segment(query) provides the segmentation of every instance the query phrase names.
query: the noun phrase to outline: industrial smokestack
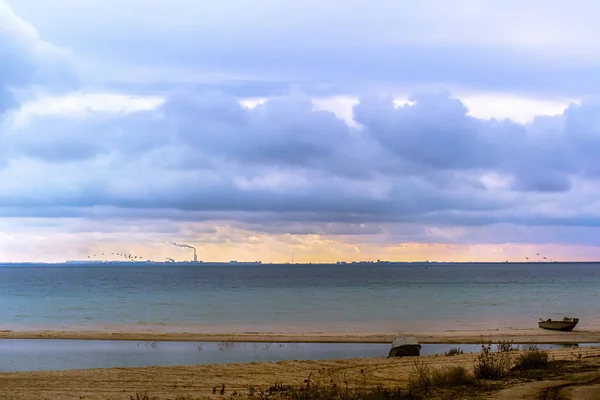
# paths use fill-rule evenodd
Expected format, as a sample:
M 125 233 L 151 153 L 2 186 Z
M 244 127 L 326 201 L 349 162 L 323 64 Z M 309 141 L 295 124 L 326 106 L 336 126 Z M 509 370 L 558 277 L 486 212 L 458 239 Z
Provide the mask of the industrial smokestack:
M 178 247 L 187 248 L 193 249 L 194 253 L 194 262 L 197 262 L 197 255 L 196 248 L 192 246 L 185 244 L 179 244 L 174 242 L 170 242 L 170 244 L 171 244 Z

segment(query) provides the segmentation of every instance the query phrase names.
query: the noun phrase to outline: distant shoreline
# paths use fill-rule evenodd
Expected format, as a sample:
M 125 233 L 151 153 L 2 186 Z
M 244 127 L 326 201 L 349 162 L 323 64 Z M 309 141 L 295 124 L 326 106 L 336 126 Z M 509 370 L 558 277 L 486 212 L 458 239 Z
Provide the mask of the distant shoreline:
M 220 262 L 216 261 L 178 261 L 174 262 L 154 261 L 125 261 L 76 260 L 72 261 L 50 263 L 46 262 L 12 262 L 0 263 L 0 267 L 7 266 L 67 266 L 90 265 L 113 265 L 117 266 L 128 265 L 141 265 L 196 266 L 242 266 L 246 267 L 265 266 L 337 266 L 341 267 L 356 266 L 401 266 L 408 265 L 419 266 L 442 265 L 507 265 L 538 264 L 542 265 L 549 264 L 555 265 L 566 264 L 600 264 L 600 261 L 512 261 L 508 262 L 504 261 L 467 261 L 463 262 L 441 261 L 417 261 L 413 262 L 405 261 L 392 261 L 378 262 L 374 261 L 334 262 L 327 263 L 323 262 L 313 263 L 271 263 L 259 261 Z
M 215 342 L 252 342 L 275 343 L 391 343 L 394 337 L 408 335 L 416 337 L 419 342 L 425 344 L 480 344 L 482 340 L 494 342 L 503 341 L 509 341 L 520 344 L 559 344 L 600 343 L 600 327 L 583 331 L 561 332 L 546 331 L 537 329 L 522 330 L 498 330 L 488 331 L 484 330 L 466 331 L 418 332 L 339 333 L 329 332 L 284 333 L 270 332 L 233 332 L 215 333 L 193 332 L 170 332 L 166 331 L 154 332 L 122 332 L 79 330 L 62 331 L 58 330 L 24 331 L 0 330 L 0 339 L 50 339 L 154 341 Z

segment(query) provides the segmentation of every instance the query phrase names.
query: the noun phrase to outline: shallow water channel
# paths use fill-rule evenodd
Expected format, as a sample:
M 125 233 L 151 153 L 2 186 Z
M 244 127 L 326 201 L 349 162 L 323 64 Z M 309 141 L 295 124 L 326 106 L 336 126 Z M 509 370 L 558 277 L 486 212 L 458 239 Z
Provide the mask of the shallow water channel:
M 267 343 L 205 342 L 156 342 L 134 341 L 29 339 L 1 339 L 0 344 L 0 372 L 80 369 L 99 368 L 215 364 L 261 361 L 275 362 L 285 360 L 313 360 L 355 358 L 386 357 L 391 347 L 391 344 L 323 343 Z M 480 345 L 423 344 L 421 355 L 443 354 L 453 347 L 459 347 L 466 353 L 479 351 Z M 571 345 L 539 345 L 540 349 L 571 347 Z

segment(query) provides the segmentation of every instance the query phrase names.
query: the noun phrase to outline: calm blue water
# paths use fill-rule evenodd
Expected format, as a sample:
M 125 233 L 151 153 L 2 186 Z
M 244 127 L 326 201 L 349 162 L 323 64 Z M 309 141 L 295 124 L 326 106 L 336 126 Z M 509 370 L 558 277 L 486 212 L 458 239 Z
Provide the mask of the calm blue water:
M 130 328 L 139 330 L 266 331 L 418 331 L 464 329 L 535 328 L 537 319 L 567 315 L 581 317 L 579 330 L 600 325 L 600 264 L 464 264 L 442 265 L 382 265 L 333 266 L 307 265 L 220 266 L 200 265 L 59 265 L 0 266 L 0 329 Z
M 26 340 L 8 339 L 0 341 L 0 372 L 80 369 L 95 368 L 188 365 L 265 361 L 270 362 L 285 360 L 312 360 L 378 357 L 386 357 L 392 345 L 386 344 L 344 344 L 278 343 L 214 343 L 168 342 L 100 341 L 54 340 Z M 427 344 L 421 348 L 421 355 L 442 354 L 457 345 Z M 480 351 L 480 345 L 459 345 L 465 353 Z M 540 345 L 539 348 L 560 348 L 569 346 L 553 345 Z

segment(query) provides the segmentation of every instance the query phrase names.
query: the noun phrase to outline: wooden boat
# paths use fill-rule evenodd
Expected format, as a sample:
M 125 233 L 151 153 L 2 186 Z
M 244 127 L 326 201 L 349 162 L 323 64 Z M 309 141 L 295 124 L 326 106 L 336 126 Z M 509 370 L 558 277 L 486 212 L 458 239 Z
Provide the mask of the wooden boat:
M 567 332 L 573 330 L 577 324 L 579 320 L 578 318 L 571 318 L 565 317 L 561 320 L 553 321 L 550 319 L 545 320 L 541 319 L 538 323 L 539 328 L 551 330 L 563 331 Z
M 416 338 L 408 336 L 404 337 L 398 337 L 393 339 L 392 344 L 392 348 L 389 353 L 388 357 L 397 357 L 416 356 L 420 356 L 420 351 L 422 347 Z

